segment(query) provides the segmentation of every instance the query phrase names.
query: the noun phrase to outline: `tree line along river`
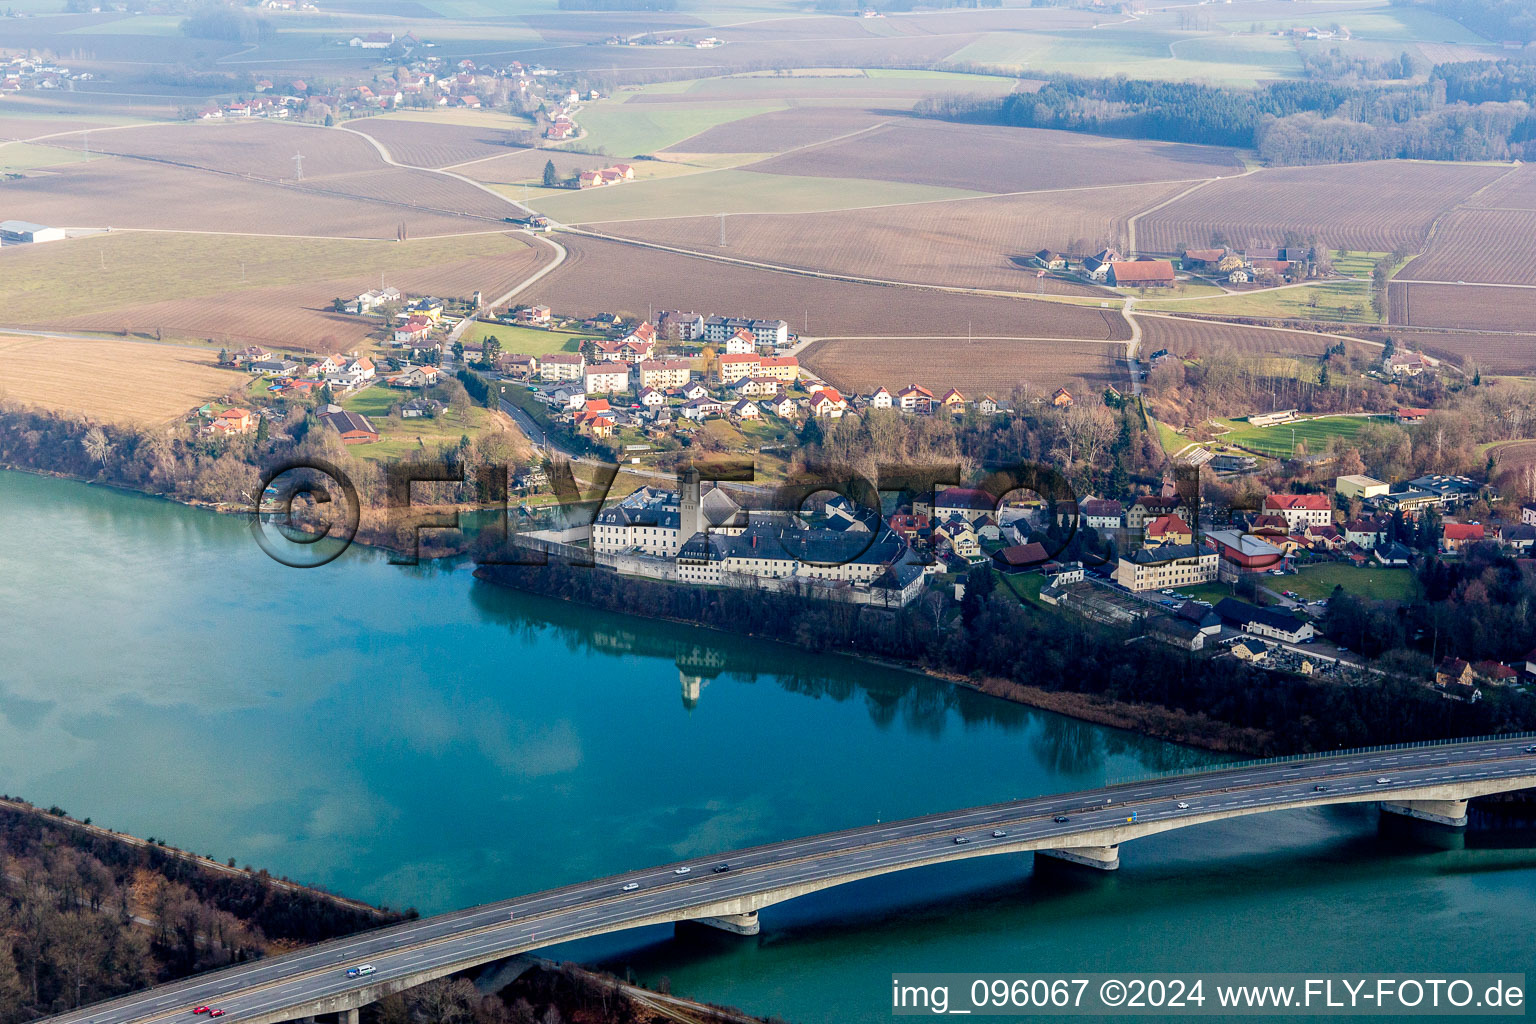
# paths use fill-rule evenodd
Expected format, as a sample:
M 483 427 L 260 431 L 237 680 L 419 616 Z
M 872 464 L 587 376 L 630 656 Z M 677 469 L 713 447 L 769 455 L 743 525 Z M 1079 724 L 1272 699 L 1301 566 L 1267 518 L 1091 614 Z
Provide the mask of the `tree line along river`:
M 243 520 L 79 483 L 0 471 L 0 789 L 113 827 L 376 902 L 432 913 L 657 863 L 881 820 L 1097 785 L 1110 778 L 1202 763 L 1211 755 L 996 700 L 911 673 L 641 618 L 609 615 L 475 582 L 467 564 L 403 567 L 356 547 L 320 570 L 286 569 L 260 552 Z M 1005 855 L 864 881 L 769 909 L 757 938 L 655 927 L 556 948 L 548 955 L 600 964 L 692 997 L 803 1022 L 886 1021 L 893 971 L 1527 970 L 1536 966 L 1536 856 L 1529 831 L 1478 823 L 1463 836 L 1379 819 L 1371 806 L 1238 818 L 1140 840 L 1122 849 L 1122 869 L 1108 875 Z

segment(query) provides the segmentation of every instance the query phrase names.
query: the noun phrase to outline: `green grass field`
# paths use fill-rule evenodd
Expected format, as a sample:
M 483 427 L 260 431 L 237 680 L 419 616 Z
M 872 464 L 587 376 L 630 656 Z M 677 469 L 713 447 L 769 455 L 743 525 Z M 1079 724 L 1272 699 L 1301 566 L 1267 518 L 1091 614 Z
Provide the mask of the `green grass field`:
M 1245 421 L 1217 421 L 1233 429 L 1219 438 L 1223 443 L 1239 445 L 1250 450 L 1273 456 L 1290 456 L 1304 445 L 1308 452 L 1317 453 L 1325 450 L 1330 439 L 1336 437 L 1346 439 L 1352 438 L 1371 417 L 1357 416 L 1328 416 L 1265 427 L 1252 427 Z
M 486 426 L 491 414 L 485 408 L 471 408 L 467 424 L 448 410 L 435 419 L 415 418 L 394 423 L 388 417 L 390 406 L 411 399 L 416 393 L 375 385 L 346 397 L 339 404 L 345 409 L 367 416 L 382 438 L 378 442 L 352 446 L 351 450 L 360 457 L 378 461 L 398 461 L 414 451 L 456 443 L 466 434 L 472 437 Z
M 501 344 L 503 352 L 533 355 L 543 355 L 555 352 L 576 352 L 583 341 L 593 335 L 510 326 L 491 323 L 477 322 L 465 333 L 466 344 L 481 344 L 486 337 L 494 336 Z
M 1176 299 L 1153 299 L 1137 303 L 1140 308 L 1244 316 L 1296 318 L 1326 321 L 1379 323 L 1383 320 L 1371 309 L 1369 280 L 1376 260 L 1389 254 L 1351 251 L 1333 255 L 1335 272 L 1357 280 L 1335 280 L 1298 286 L 1282 286 L 1232 294 L 1211 287 L 1204 298 Z M 1185 295 L 1202 294 L 1191 291 Z
M 1095 29 L 1063 29 L 1034 32 L 992 32 L 950 54 L 949 61 L 993 64 L 1023 73 L 1034 71 L 1061 72 L 1094 76 L 1121 73 L 1134 78 L 1206 80 L 1228 84 L 1252 84 L 1264 80 L 1295 77 L 1300 71 L 1300 60 L 1289 40 L 1265 35 L 1233 35 L 1225 31 L 1197 32 L 1178 29 L 1174 17 L 1153 14 L 1131 23 L 1104 24 Z
M 1418 594 L 1418 581 L 1412 570 L 1405 568 L 1388 569 L 1373 565 L 1362 567 L 1341 563 L 1323 563 L 1303 567 L 1296 573 L 1282 578 L 1274 578 L 1274 589 L 1292 590 L 1308 600 L 1320 600 L 1329 597 L 1335 586 L 1342 586 L 1345 591 L 1363 598 L 1404 602 L 1412 600 Z
M 527 244 L 508 235 L 492 234 L 407 242 L 139 232 L 115 232 L 51 243 L 41 251 L 25 251 L 26 259 L 8 260 L 0 254 L 0 274 L 5 280 L 5 316 L 16 323 L 40 322 L 136 304 L 314 282 L 328 278 L 388 273 L 437 263 L 506 254 L 525 248 Z
M 787 102 L 708 101 L 699 103 L 633 104 L 622 101 L 636 94 L 625 95 L 584 105 L 575 117 L 577 122 L 588 134 L 577 143 L 577 148 L 595 150 L 619 159 L 652 153 L 676 144 L 718 125 L 759 114 L 787 108 Z
M 954 188 L 873 180 L 793 176 L 727 169 L 642 181 L 531 198 L 528 204 L 558 221 L 571 224 L 729 213 L 803 213 L 973 197 L 983 194 Z
M 1295 318 L 1328 321 L 1379 323 L 1382 319 L 1372 310 L 1370 302 L 1370 285 L 1368 281 L 1335 281 L 1295 287 L 1280 287 L 1185 301 L 1155 300 L 1137 304 L 1140 308 L 1243 316 Z
M 37 168 L 50 167 L 81 162 L 96 157 L 86 154 L 76 143 L 74 148 L 62 148 L 58 146 L 24 143 L 0 144 L 0 174 L 20 172 Z
M 1214 606 L 1224 598 L 1233 596 L 1232 588 L 1230 584 L 1214 582 L 1177 588 L 1179 593 L 1189 594 L 1194 599 L 1207 601 Z

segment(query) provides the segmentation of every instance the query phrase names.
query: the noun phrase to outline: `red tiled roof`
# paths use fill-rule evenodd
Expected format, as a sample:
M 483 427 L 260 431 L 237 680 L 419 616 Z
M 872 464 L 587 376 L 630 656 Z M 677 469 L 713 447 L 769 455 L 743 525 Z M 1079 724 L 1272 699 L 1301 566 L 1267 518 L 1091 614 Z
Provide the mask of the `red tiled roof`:
M 1331 509 L 1331 503 L 1327 495 L 1317 494 L 1308 494 L 1304 495 L 1270 495 L 1266 497 L 1264 507 L 1268 509 L 1285 510 L 1303 510 L 1318 511 Z
M 1134 283 L 1148 281 L 1170 281 L 1174 279 L 1174 272 L 1171 262 L 1167 260 L 1138 260 L 1129 262 L 1123 261 L 1113 263 L 1111 273 L 1117 283 Z

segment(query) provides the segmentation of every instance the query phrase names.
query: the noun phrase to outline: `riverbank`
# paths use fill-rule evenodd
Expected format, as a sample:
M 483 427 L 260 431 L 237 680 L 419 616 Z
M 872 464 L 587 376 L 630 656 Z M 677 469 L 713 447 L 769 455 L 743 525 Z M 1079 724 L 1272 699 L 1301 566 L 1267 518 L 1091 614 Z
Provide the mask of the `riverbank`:
M 21 912 L 0 919 L 0 978 L 32 979 L 32 987 L 0 985 L 0 1020 L 25 1021 L 134 990 L 145 984 L 175 981 L 242 960 L 297 950 L 314 943 L 414 917 L 260 872 L 185 851 L 157 840 L 120 833 L 6 795 L 0 798 L 0 894 L 15 885 L 5 902 Z M 453 1003 L 478 1024 L 500 1024 L 527 1005 L 537 1016 L 518 1018 L 547 1020 L 551 1007 L 562 1020 L 589 1024 L 759 1024 L 759 1017 L 647 990 L 590 968 L 530 958 L 531 971 L 518 971 L 509 983 L 481 992 L 466 977 L 443 979 L 394 996 L 364 1010 L 369 1024 L 382 1024 L 397 1004 L 415 1019 Z M 300 921 L 322 929 L 301 942 L 292 936 Z M 324 923 L 313 921 L 316 906 L 335 908 Z M 69 982 L 52 996 L 53 982 Z M 27 912 L 36 901 L 46 913 Z M 479 977 L 496 981 L 493 969 Z
M 1414 679 L 1386 676 L 1370 687 L 1347 686 L 1259 669 L 1240 661 L 1143 644 L 1127 646 L 1136 630 L 1060 618 L 1047 610 L 983 593 L 980 601 L 953 602 L 937 591 L 902 610 L 802 599 L 781 593 L 733 588 L 686 587 L 589 568 L 579 569 L 553 562 L 545 565 L 483 566 L 475 574 L 487 582 L 617 612 L 718 629 L 917 671 L 984 693 L 1094 722 L 1220 752 L 1265 756 L 1492 733 L 1520 729 L 1521 706 L 1496 694 L 1470 706 L 1446 701 Z
M 991 696 L 1094 723 L 1217 752 L 1262 756 L 1280 749 L 1272 732 L 1231 726 L 1203 714 L 1168 707 L 1023 684 L 996 676 L 975 677 L 946 671 L 922 664 L 839 650 L 839 656 L 918 673 Z M 102 484 L 80 476 L 25 467 L 5 467 L 33 475 L 68 480 L 168 500 L 180 505 L 225 515 L 250 517 L 249 506 L 204 501 L 111 484 Z M 376 521 L 391 510 L 366 510 L 353 543 L 376 550 L 397 553 L 405 549 L 398 527 Z M 448 531 L 428 530 L 418 534 L 421 560 L 460 557 L 472 550 L 472 540 Z M 816 645 L 789 641 L 749 629 L 727 629 L 691 618 L 621 607 L 613 610 L 723 633 L 735 633 L 792 645 L 804 650 L 820 650 Z M 467 515 L 485 511 L 484 507 L 468 504 L 411 505 L 412 517 L 457 513 Z M 529 587 L 530 593 L 544 593 L 539 588 Z M 488 582 L 503 583 L 494 577 Z
M 736 634 L 903 672 L 909 672 L 981 694 L 1099 725 L 1214 752 L 1266 757 L 1274 742 L 1271 733 L 1234 728 L 1202 714 L 1193 714 L 1166 707 L 1115 700 L 1099 696 L 1032 686 L 993 676 L 971 677 L 914 663 L 837 650 L 830 652 L 808 644 L 798 644 L 748 629 L 727 629 L 694 619 L 632 609 L 614 609 L 596 601 L 588 604 L 592 607 L 727 635 Z M 554 595 L 532 587 L 517 587 L 507 574 L 477 568 L 476 577 L 496 585 L 563 600 L 576 600 L 562 595 Z

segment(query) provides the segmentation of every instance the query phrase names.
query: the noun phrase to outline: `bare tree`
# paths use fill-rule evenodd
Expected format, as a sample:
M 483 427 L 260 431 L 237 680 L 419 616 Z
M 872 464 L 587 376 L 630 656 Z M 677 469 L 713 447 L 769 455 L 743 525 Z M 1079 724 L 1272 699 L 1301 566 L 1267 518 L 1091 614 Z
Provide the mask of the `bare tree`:
M 112 448 L 104 431 L 98 426 L 93 426 L 87 432 L 81 443 L 88 456 L 97 461 L 104 467 L 107 458 Z

